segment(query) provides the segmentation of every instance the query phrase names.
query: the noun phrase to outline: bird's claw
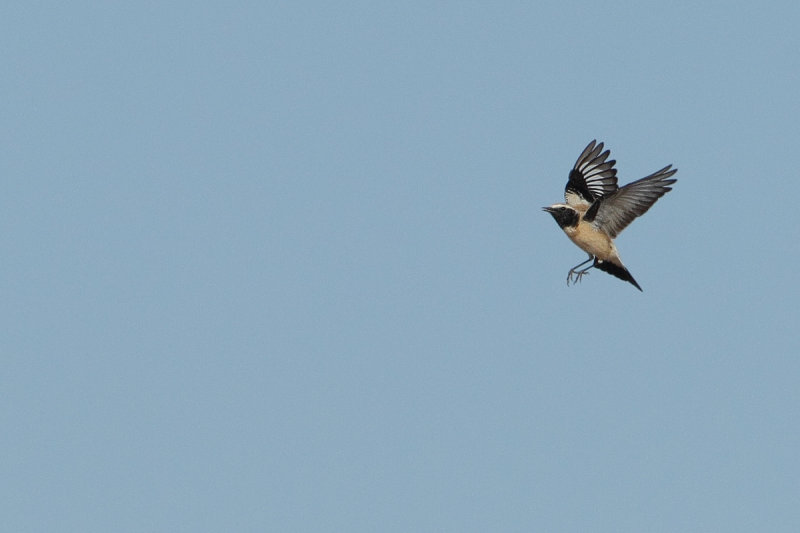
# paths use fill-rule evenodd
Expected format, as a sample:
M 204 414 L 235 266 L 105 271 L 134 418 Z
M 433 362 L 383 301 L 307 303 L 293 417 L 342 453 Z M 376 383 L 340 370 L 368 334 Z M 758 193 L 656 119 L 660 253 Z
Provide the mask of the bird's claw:
M 569 286 L 571 282 L 574 285 L 581 281 L 582 277 L 589 274 L 588 270 L 583 270 L 577 271 L 573 269 L 569 271 L 567 278 L 567 285 Z M 573 278 L 574 275 L 574 280 Z

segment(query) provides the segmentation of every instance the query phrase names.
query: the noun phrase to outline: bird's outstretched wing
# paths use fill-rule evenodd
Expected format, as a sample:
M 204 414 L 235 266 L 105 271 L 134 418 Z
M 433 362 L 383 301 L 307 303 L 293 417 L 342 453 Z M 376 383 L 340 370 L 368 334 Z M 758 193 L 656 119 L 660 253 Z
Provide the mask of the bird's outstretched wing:
M 671 190 L 670 186 L 678 180 L 669 178 L 678 171 L 668 166 L 650 175 L 628 184 L 609 195 L 598 199 L 590 208 L 584 218 L 606 233 L 612 238 L 616 237 L 632 220 L 648 211 L 651 206 L 662 196 Z
M 603 152 L 603 143 L 596 144 L 596 140 L 592 140 L 583 151 L 570 172 L 565 191 L 565 199 L 567 204 L 574 207 L 581 206 L 587 207 L 598 198 L 607 196 L 618 189 L 616 175 L 617 171 L 614 167 L 615 160 L 606 161 L 610 153 L 609 149 Z

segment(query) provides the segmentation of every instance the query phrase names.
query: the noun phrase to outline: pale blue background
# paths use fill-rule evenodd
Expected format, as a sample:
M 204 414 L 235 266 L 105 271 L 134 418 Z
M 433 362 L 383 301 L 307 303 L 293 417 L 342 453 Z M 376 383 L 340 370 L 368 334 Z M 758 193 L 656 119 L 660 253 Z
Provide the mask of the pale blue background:
M 548 2 L 218 2 L 140 2 L 7 2 L 0 10 L 0 293 L 2 326 L 0 382 L 0 512 L 4 531 L 319 531 L 356 532 L 575 531 L 800 531 L 800 350 L 798 193 L 800 90 L 800 8 L 798 2 Z M 565 286 L 566 271 L 584 258 L 540 207 L 561 200 L 568 169 L 593 137 L 608 143 L 624 183 L 672 163 L 680 169 L 675 189 L 619 238 L 618 248 L 645 293 L 599 271 L 574 288 Z

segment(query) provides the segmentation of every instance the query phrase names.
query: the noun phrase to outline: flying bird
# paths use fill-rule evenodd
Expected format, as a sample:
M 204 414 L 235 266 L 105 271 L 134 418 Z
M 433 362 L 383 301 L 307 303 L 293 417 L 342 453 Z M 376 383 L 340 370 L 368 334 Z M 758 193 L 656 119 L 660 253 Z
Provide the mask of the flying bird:
M 608 160 L 610 150 L 603 151 L 604 145 L 593 140 L 583 151 L 570 172 L 565 191 L 565 202 L 542 208 L 551 214 L 560 227 L 575 244 L 590 256 L 587 260 L 570 269 L 567 278 L 567 284 L 579 282 L 590 269 L 595 267 L 631 284 L 643 291 L 621 260 L 613 239 L 637 217 L 644 214 L 659 198 L 668 192 L 677 180 L 671 178 L 678 170 L 669 165 L 645 177 L 619 188 L 617 182 L 616 160 Z M 578 269 L 593 260 L 593 264 L 581 270 Z

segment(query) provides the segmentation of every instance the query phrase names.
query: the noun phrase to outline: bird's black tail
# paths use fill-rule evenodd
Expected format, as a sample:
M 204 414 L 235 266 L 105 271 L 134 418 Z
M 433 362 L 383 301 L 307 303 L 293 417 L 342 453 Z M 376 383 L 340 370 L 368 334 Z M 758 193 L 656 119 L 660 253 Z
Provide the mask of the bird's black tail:
M 624 266 L 615 264 L 609 261 L 602 261 L 595 258 L 593 266 L 622 280 L 627 281 L 634 285 L 638 290 L 643 291 L 630 273 Z

